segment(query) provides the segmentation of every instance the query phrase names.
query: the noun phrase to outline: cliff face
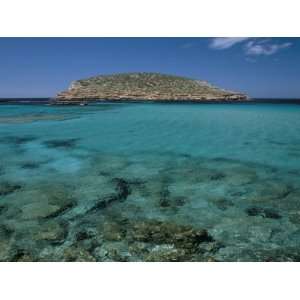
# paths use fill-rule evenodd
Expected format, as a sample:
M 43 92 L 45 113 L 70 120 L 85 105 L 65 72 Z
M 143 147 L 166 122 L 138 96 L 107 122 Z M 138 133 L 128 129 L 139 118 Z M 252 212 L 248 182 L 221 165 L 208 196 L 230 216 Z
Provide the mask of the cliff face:
M 225 90 L 215 87 L 204 81 L 195 80 L 183 77 L 153 73 L 122 73 L 124 74 L 106 75 L 93 77 L 86 79 L 75 81 L 71 84 L 68 90 L 58 94 L 56 98 L 57 102 L 73 102 L 85 100 L 155 100 L 184 101 L 219 100 L 244 100 L 248 99 L 247 95 Z

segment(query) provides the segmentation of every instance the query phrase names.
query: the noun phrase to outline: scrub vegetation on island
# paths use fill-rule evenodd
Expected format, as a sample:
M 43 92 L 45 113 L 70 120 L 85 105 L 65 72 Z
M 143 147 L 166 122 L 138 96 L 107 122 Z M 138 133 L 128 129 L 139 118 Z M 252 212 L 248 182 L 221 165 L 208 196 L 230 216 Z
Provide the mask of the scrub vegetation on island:
M 214 86 L 205 81 L 197 80 L 178 76 L 155 73 L 123 73 L 119 74 L 95 76 L 87 79 L 77 80 L 72 83 L 67 91 L 62 92 L 57 95 L 56 99 L 58 103 L 63 103 L 74 102 L 84 100 L 130 100 L 173 101 L 201 101 L 214 100 L 219 101 L 230 100 L 247 100 L 248 96 L 242 93 L 225 90 Z

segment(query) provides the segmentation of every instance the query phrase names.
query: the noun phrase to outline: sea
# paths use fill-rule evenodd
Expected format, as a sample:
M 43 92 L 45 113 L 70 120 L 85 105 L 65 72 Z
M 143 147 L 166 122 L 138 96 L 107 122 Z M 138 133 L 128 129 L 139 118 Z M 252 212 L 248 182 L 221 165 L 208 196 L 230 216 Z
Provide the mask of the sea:
M 300 261 L 300 101 L 288 99 L 255 99 L 251 102 L 225 103 L 154 103 L 98 102 L 85 106 L 61 106 L 49 105 L 50 99 L 0 99 L 0 261 L 234 261 Z

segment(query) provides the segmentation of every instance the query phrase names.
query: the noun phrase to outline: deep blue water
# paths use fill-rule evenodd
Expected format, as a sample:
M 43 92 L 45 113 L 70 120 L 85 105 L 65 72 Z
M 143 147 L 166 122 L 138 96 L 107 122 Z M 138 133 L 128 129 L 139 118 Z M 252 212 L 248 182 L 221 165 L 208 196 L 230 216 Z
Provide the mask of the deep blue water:
M 6 104 L 0 106 L 0 260 L 85 260 L 108 261 L 197 260 L 238 261 L 299 260 L 300 222 L 300 106 L 292 103 L 278 105 L 271 103 L 198 105 L 188 104 L 102 103 L 83 107 Z M 200 238 L 201 230 L 205 230 L 208 236 Z

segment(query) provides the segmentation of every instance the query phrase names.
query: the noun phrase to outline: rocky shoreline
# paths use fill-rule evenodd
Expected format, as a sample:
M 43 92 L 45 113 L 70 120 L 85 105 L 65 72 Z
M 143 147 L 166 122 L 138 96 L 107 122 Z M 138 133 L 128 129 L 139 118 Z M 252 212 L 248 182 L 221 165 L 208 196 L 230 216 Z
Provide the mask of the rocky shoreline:
M 235 103 L 248 103 L 253 100 L 248 98 L 246 99 L 242 98 L 236 99 L 238 98 L 228 99 L 216 99 L 194 100 L 189 99 L 185 100 L 181 99 L 177 100 L 172 99 L 166 100 L 159 99 L 155 100 L 151 99 L 113 99 L 88 99 L 84 98 L 78 99 L 62 100 L 58 98 L 52 98 L 48 104 L 51 105 L 75 105 L 84 106 L 95 103 L 149 103 L 172 104 L 212 104 Z

